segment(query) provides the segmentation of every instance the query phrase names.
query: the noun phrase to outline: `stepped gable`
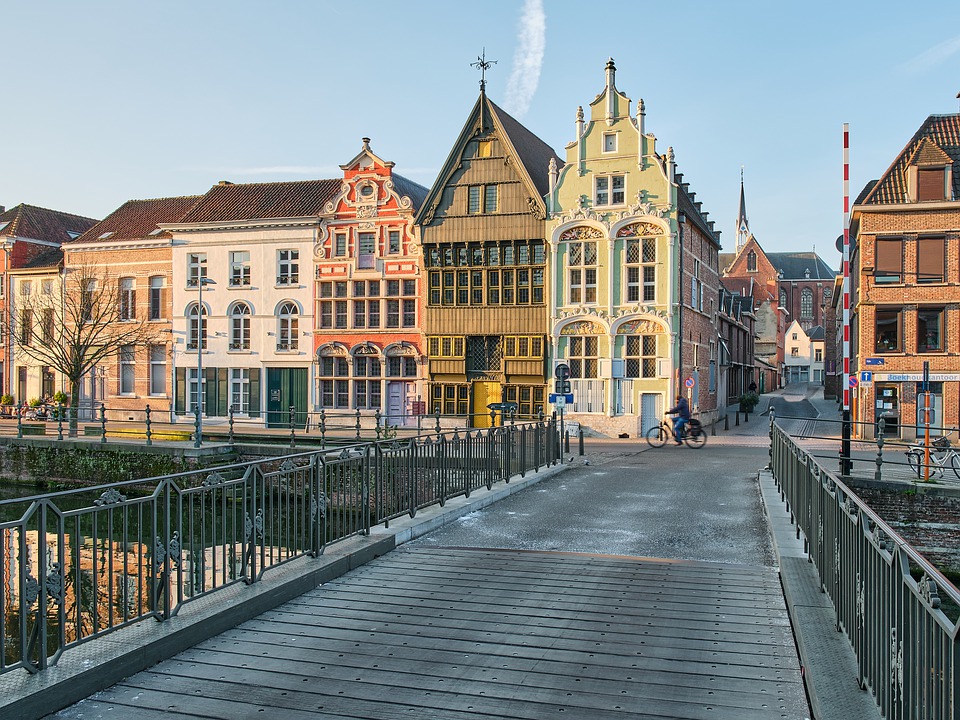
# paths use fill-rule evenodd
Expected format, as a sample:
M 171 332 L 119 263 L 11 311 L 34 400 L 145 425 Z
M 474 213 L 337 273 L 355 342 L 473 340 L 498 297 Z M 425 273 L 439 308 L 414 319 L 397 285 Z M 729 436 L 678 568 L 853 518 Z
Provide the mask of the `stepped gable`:
M 97 223 L 96 219 L 25 204 L 20 204 L 0 214 L 0 225 L 6 224 L 0 231 L 0 237 L 11 237 L 49 242 L 60 244 L 69 241 L 75 236 L 83 233 Z
M 235 184 L 224 181 L 212 187 L 179 222 L 189 224 L 314 216 L 321 213 L 326 203 L 332 200 L 340 191 L 342 179 L 315 180 L 265 183 Z
M 858 198 L 857 204 L 869 205 L 900 204 L 910 202 L 908 191 L 907 170 L 913 166 L 952 164 L 952 197 L 956 198 L 960 197 L 960 114 L 932 115 L 928 117 L 888 169 L 866 194 L 862 201 Z
M 170 232 L 165 231 L 157 232 L 159 223 L 177 222 L 204 196 L 196 195 L 166 198 L 129 200 L 70 244 L 75 244 L 105 240 L 129 240 L 147 238 L 171 238 Z M 109 237 L 102 237 L 110 232 Z

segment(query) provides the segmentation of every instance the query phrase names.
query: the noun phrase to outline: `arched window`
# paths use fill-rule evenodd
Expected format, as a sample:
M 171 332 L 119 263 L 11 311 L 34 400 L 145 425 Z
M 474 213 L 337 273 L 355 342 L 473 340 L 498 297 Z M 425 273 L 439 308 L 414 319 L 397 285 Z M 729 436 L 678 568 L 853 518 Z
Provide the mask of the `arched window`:
M 813 291 L 809 288 L 804 288 L 801 293 L 801 304 L 800 317 L 803 319 L 813 319 Z
M 354 349 L 353 364 L 353 386 L 355 403 L 354 407 L 358 409 L 380 409 L 382 397 L 381 391 L 382 387 L 381 381 L 382 369 L 381 358 L 375 349 L 369 345 L 362 345 Z
M 754 251 L 750 251 L 747 256 L 747 272 L 757 272 L 757 256 Z
M 298 342 L 299 332 L 298 328 L 299 318 L 299 311 L 297 305 L 290 300 L 281 304 L 278 312 L 279 328 L 277 346 L 277 351 L 290 351 L 298 349 Z
M 349 384 L 350 370 L 349 358 L 344 350 L 339 350 L 328 348 L 321 348 L 317 356 L 317 361 L 319 381 L 319 394 L 321 407 L 328 409 L 350 409 L 350 388 Z
M 786 290 L 782 289 L 781 288 L 780 293 L 779 304 L 781 308 L 787 308 L 787 295 Z
M 209 312 L 205 307 L 202 316 L 202 326 L 201 323 L 201 315 L 198 303 L 194 303 L 189 306 L 187 313 L 188 321 L 188 337 L 187 350 L 207 349 L 207 320 Z
M 251 314 L 249 306 L 243 302 L 238 302 L 233 305 L 230 311 L 230 339 L 229 350 L 250 350 L 250 316 Z

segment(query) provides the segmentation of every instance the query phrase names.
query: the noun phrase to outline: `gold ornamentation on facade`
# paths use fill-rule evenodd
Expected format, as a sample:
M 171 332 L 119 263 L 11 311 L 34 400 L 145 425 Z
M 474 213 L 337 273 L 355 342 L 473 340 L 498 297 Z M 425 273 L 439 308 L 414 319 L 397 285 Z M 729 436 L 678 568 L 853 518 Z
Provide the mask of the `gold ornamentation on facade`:
M 666 234 L 661 226 L 654 223 L 646 222 L 636 222 L 624 226 L 617 231 L 617 238 L 648 236 L 653 236 Z
M 604 237 L 604 233 L 595 228 L 587 226 L 578 226 L 564 231 L 560 237 L 560 241 L 566 241 L 590 239 L 598 239 Z
M 602 335 L 606 333 L 605 328 L 600 324 L 585 320 L 571 323 L 563 327 L 560 332 L 560 336 L 585 335 Z
M 650 320 L 635 320 L 628 321 L 619 326 L 617 330 L 617 334 L 622 335 L 647 335 L 660 334 L 664 332 L 663 328 L 660 324 Z

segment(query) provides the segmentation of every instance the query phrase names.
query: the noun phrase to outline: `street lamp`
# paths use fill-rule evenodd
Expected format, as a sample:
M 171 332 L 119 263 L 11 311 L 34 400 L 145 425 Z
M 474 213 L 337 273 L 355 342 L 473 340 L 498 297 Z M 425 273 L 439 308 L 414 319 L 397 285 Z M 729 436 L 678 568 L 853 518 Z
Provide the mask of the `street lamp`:
M 204 308 L 202 300 L 202 290 L 205 285 L 216 285 L 215 281 L 203 275 L 199 275 L 197 279 L 198 291 L 198 319 L 196 340 L 197 344 L 197 393 L 195 406 L 196 420 L 195 447 L 199 448 L 202 444 L 203 391 L 202 358 L 204 341 Z

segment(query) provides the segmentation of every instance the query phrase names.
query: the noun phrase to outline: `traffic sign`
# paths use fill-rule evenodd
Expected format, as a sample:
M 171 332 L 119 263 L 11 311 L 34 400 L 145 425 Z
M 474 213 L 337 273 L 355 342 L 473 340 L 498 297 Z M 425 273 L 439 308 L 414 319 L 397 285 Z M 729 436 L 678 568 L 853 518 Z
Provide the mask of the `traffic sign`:
M 873 382 L 873 371 L 860 371 L 859 382 L 863 384 L 869 384 Z
M 573 394 L 561 394 L 551 393 L 548 397 L 550 404 L 556 404 L 561 403 L 572 404 L 574 400 L 573 399 Z
M 849 387 L 851 388 L 855 388 L 860 383 L 855 375 L 851 375 L 849 378 Z
M 566 363 L 558 363 L 555 367 L 555 378 L 558 380 L 565 380 L 569 379 L 570 375 L 570 366 Z
M 689 388 L 693 388 L 695 384 L 695 381 L 693 377 L 688 377 L 685 381 L 685 387 Z
M 571 382 L 568 380 L 563 380 L 559 379 L 555 381 L 555 394 L 569 394 L 571 391 Z
M 864 359 L 864 364 L 867 366 L 873 366 L 884 365 L 885 358 L 880 357 L 876 357 L 872 358 L 868 357 Z

